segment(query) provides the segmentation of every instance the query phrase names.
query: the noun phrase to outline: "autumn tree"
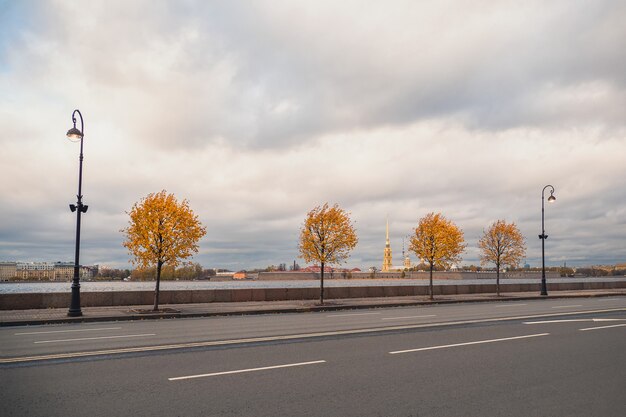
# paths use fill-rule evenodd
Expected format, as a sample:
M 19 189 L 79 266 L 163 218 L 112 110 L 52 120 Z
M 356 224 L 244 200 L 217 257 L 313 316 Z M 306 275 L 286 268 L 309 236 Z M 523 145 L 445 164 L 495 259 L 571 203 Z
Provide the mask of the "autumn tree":
M 526 250 L 524 237 L 514 223 L 508 223 L 503 220 L 497 220 L 484 232 L 477 245 L 481 251 L 481 264 L 484 265 L 492 263 L 496 266 L 496 292 L 498 297 L 500 294 L 499 282 L 500 274 L 500 270 L 502 266 L 517 267 L 525 255 Z
M 154 311 L 158 310 L 161 273 L 163 265 L 175 267 L 198 251 L 198 241 L 206 234 L 206 230 L 190 208 L 187 199 L 179 203 L 174 195 L 163 191 L 156 193 L 151 193 L 140 202 L 135 204 L 128 213 L 130 217 L 129 226 L 121 231 L 127 236 L 123 244 L 133 257 L 133 264 L 141 268 L 156 267 L 156 282 L 154 302 Z
M 417 257 L 427 263 L 430 271 L 429 292 L 430 299 L 433 300 L 433 270 L 437 267 L 448 268 L 451 264 L 460 262 L 462 253 L 466 246 L 464 242 L 464 238 L 463 233 L 459 227 L 439 213 L 430 213 L 419 220 L 418 226 L 411 237 L 409 249 L 415 253 Z
M 309 212 L 305 220 L 300 234 L 299 249 L 301 257 L 307 262 L 317 262 L 321 265 L 320 294 L 320 303 L 324 304 L 324 270 L 326 265 L 339 264 L 349 257 L 349 253 L 356 245 L 358 241 L 354 227 L 348 214 L 336 204 L 331 207 L 326 203 L 316 207 Z

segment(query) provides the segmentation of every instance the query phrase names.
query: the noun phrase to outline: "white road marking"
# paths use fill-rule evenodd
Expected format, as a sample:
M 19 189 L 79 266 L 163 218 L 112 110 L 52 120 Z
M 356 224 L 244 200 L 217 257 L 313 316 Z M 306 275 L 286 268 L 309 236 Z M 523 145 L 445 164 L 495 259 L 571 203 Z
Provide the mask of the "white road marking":
M 216 376 L 242 373 L 276 369 L 282 368 L 302 366 L 316 364 L 325 363 L 325 360 L 317 360 L 319 361 L 314 361 L 298 363 L 279 365 L 256 368 L 220 372 L 187 376 L 168 378 L 169 381 L 174 381 Z
M 63 330 L 52 331 L 32 332 L 28 332 L 16 333 L 13 335 L 25 335 L 46 334 L 56 333 L 75 332 L 95 331 L 106 330 L 119 330 L 123 328 L 121 327 L 112 327 L 108 328 L 99 328 L 85 329 Z
M 522 323 L 527 325 L 531 324 L 543 324 L 558 323 L 579 322 L 589 322 L 593 320 L 591 319 L 570 319 L 568 320 L 556 320 L 542 321 L 526 322 Z
M 495 306 L 493 307 L 497 308 L 512 307 L 517 306 L 524 306 L 528 305 L 524 303 L 521 304 L 515 303 L 513 304 L 507 304 Z
M 609 318 L 603 319 L 594 319 L 596 318 L 592 319 L 595 322 L 601 322 L 618 321 L 622 321 L 626 320 L 626 319 L 613 319 Z
M 295 334 L 283 336 L 271 336 L 252 338 L 195 342 L 175 344 L 112 349 L 96 351 L 89 351 L 31 356 L 0 358 L 0 364 L 26 362 L 106 355 L 168 350 L 185 349 L 189 348 L 219 346 L 285 340 L 304 339 L 333 336 L 371 333 L 424 328 L 430 328 L 454 326 L 470 324 L 499 322 L 521 320 L 545 317 L 568 316 L 582 314 L 594 314 L 626 311 L 626 308 L 613 308 L 609 309 L 531 315 L 502 317 L 483 319 L 433 323 L 415 324 L 410 324 L 351 330 L 345 330 L 303 334 Z
M 412 352 L 424 351 L 431 350 L 470 345 L 490 343 L 529 338 L 535 337 L 546 336 L 551 333 L 543 333 L 541 334 L 537 334 L 520 336 L 505 338 L 487 340 L 461 343 L 446 345 L 436 346 L 421 348 L 396 351 L 388 352 L 391 354 L 398 354 Z
M 71 339 L 53 340 L 37 341 L 33 342 L 34 344 L 51 343 L 67 342 L 74 341 L 96 340 L 103 339 L 126 338 L 137 337 L 154 336 L 157 334 L 136 334 L 134 335 L 129 335 L 107 336 L 98 337 L 82 338 Z
M 373 312 L 369 313 L 357 313 L 345 314 L 341 314 L 327 315 L 327 317 L 345 317 L 356 316 L 375 315 L 379 315 L 382 313 L 378 312 Z
M 582 307 L 582 305 L 567 305 L 565 306 L 556 306 L 550 307 L 554 309 L 561 308 L 569 308 Z
M 626 326 L 626 324 L 618 324 L 614 325 L 610 325 L 606 326 L 596 327 L 580 329 L 578 330 L 582 331 L 587 331 L 591 330 L 604 329 L 617 327 L 621 327 Z
M 418 316 L 410 316 L 398 317 L 394 317 L 382 318 L 382 320 L 397 320 L 406 319 L 421 318 L 436 317 L 436 315 L 420 315 Z
M 580 322 L 598 322 L 617 321 L 621 321 L 626 320 L 626 319 L 598 319 L 594 318 L 592 319 L 571 319 L 557 320 L 543 321 L 525 322 L 522 324 L 544 324 L 557 323 Z

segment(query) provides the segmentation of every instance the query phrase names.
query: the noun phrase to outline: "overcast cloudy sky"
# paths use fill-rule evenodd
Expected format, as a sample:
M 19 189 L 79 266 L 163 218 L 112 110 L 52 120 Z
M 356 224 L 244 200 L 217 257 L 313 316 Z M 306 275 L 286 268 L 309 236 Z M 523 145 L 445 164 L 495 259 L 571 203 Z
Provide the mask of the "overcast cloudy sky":
M 319 203 L 337 203 L 352 214 L 360 240 L 347 265 L 365 268 L 382 263 L 387 214 L 395 265 L 401 262 L 402 240 L 428 211 L 441 212 L 463 229 L 468 246 L 463 264 L 479 263 L 476 243 L 483 229 L 498 218 L 516 222 L 527 239 L 528 264 L 541 263 L 541 191 L 545 184 L 555 185 L 557 201 L 546 207 L 546 263 L 575 265 L 626 262 L 626 3 L 621 1 L 317 1 L 0 1 L 0 260 L 43 261 L 73 261 L 75 220 L 67 205 L 76 201 L 79 146 L 66 138 L 74 108 L 80 109 L 85 119 L 83 195 L 90 211 L 83 217 L 81 263 L 126 267 L 130 258 L 121 244 L 130 206 L 149 193 L 164 189 L 188 200 L 208 230 L 195 259 L 206 267 L 247 268 L 297 261 L 297 237 L 306 213 Z

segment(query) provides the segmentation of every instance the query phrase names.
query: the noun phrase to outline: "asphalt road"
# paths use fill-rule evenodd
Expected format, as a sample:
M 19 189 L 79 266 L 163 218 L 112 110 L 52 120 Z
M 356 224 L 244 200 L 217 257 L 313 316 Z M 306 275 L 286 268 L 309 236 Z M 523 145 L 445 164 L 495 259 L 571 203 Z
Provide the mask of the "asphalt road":
M 0 328 L 0 400 L 3 416 L 356 416 L 626 416 L 626 297 L 468 304 L 279 315 L 78 324 Z

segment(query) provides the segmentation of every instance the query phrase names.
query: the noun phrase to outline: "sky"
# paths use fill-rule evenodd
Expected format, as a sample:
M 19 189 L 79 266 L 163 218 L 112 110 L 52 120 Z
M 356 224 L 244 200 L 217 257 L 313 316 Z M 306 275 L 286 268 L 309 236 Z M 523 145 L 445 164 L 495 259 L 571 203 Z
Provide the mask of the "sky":
M 361 1 L 238 1 L 88 0 L 82 1 L 0 0 L 0 261 L 74 261 L 76 217 L 67 206 L 77 201 L 79 145 L 66 139 L 74 108 L 84 116 L 83 202 L 89 206 L 81 227 L 81 264 L 128 268 L 130 257 L 122 244 L 130 208 L 148 194 L 164 189 L 187 201 L 208 231 L 192 260 L 205 266 L 235 270 L 298 262 L 298 235 L 308 210 L 327 202 L 349 211 L 360 241 L 344 266 L 365 268 L 382 265 L 387 217 L 395 264 L 401 264 L 402 243 L 426 213 L 439 212 L 462 228 L 467 245 L 462 264 L 479 264 L 478 238 L 497 219 L 515 222 L 526 238 L 528 264 L 541 265 L 541 198 L 544 185 L 554 185 L 556 201 L 545 209 L 547 265 L 615 264 L 626 260 L 626 2 L 612 1 Z

